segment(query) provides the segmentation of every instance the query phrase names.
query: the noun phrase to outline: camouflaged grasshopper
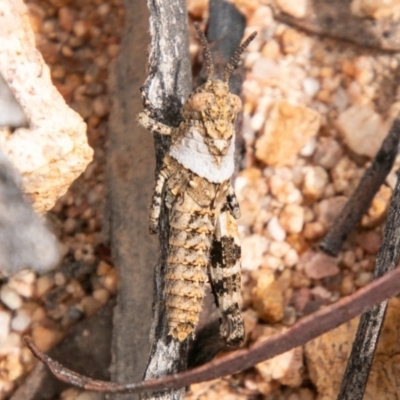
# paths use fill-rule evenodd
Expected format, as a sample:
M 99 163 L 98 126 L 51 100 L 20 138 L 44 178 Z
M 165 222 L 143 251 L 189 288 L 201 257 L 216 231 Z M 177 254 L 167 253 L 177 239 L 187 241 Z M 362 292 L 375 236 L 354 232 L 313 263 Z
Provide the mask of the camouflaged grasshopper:
M 193 334 L 198 322 L 205 293 L 205 283 L 209 277 L 216 304 L 221 311 L 220 325 L 220 337 L 229 345 L 236 345 L 244 341 L 244 325 L 240 310 L 241 251 L 236 220 L 241 214 L 230 179 L 234 171 L 234 126 L 235 118 L 242 105 L 240 98 L 229 91 L 229 79 L 246 47 L 256 37 L 256 31 L 238 48 L 225 68 L 223 80 L 214 79 L 214 69 L 209 46 L 205 37 L 199 26 L 195 24 L 203 48 L 207 71 L 207 81 L 192 92 L 181 110 L 183 121 L 177 129 L 153 120 L 148 109 L 137 116 L 138 122 L 151 132 L 171 136 L 172 142 L 156 181 L 150 212 L 150 233 L 157 233 L 162 201 L 169 210 L 169 247 L 167 260 L 165 293 L 167 316 L 171 335 L 181 341 Z

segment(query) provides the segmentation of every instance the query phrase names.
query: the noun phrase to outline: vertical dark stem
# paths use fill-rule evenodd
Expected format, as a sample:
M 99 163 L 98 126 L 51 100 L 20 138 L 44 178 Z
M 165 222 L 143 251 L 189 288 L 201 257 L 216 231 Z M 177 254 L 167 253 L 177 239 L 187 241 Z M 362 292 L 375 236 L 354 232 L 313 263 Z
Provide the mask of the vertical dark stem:
M 125 12 L 124 31 L 122 38 L 120 55 L 110 77 L 110 88 L 113 101 L 113 106 L 109 124 L 110 134 L 107 162 L 107 174 L 109 229 L 113 262 L 118 271 L 119 281 L 119 289 L 113 319 L 112 357 L 111 374 L 112 380 L 120 383 L 140 379 L 145 369 L 150 346 L 148 341 L 152 312 L 151 308 L 152 298 L 153 265 L 156 261 L 157 247 L 156 238 L 150 238 L 148 232 L 148 206 L 153 183 L 154 153 L 151 134 L 137 125 L 135 115 L 143 109 L 139 89 L 146 76 L 147 61 L 146 57 L 149 40 L 148 29 L 148 8 L 145 0 L 130 1 L 125 0 Z M 115 394 L 110 397 L 114 400 L 137 399 L 138 395 Z
M 362 400 L 379 335 L 386 309 L 387 301 L 375 306 L 369 311 L 362 314 L 350 356 L 337 400 Z M 374 279 L 381 277 L 388 272 L 394 269 L 399 262 L 400 254 L 400 175 L 398 171 L 396 186 L 392 198 L 388 217 L 381 246 L 376 259 L 374 274 Z
M 320 246 L 323 251 L 336 257 L 349 234 L 356 226 L 359 222 L 362 216 L 368 209 L 373 199 L 389 173 L 394 163 L 400 138 L 400 119 L 397 117 L 382 144 L 370 167 L 365 172 L 359 184 L 337 219 L 327 234 L 322 241 Z

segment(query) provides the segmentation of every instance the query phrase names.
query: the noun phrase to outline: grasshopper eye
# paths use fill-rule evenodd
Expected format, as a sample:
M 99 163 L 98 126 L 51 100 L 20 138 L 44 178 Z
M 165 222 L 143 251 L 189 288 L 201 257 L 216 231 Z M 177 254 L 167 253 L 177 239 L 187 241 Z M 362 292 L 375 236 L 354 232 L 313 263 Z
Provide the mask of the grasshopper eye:
M 196 93 L 188 100 L 188 104 L 193 111 L 203 111 L 208 108 L 210 107 L 214 100 L 214 95 L 211 93 Z
M 234 113 L 238 113 L 241 110 L 242 106 L 242 102 L 239 96 L 238 96 L 234 94 L 229 94 L 229 101 Z

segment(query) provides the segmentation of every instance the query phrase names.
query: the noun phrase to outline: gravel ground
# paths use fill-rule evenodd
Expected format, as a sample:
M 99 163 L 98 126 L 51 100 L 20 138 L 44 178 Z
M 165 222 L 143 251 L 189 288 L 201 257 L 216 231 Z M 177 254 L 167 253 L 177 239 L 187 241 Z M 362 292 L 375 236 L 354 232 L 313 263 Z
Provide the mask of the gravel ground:
M 317 251 L 317 245 L 369 164 L 400 105 L 396 81 L 399 73 L 399 56 L 330 39 L 309 35 L 274 20 L 271 9 L 257 0 L 243 2 L 236 0 L 237 5 L 248 19 L 247 36 L 256 29 L 259 35 L 249 47 L 245 60 L 247 75 L 243 88 L 244 104 L 243 134 L 246 142 L 246 168 L 238 174 L 235 185 L 242 212 L 240 223 L 243 259 L 243 305 L 249 343 L 261 340 L 294 324 L 299 318 L 356 290 L 370 281 L 375 258 L 381 241 L 382 227 L 395 178 L 392 171 L 357 231 L 349 238 L 338 258 L 329 257 Z M 31 272 L 21 273 L 2 285 L 0 293 L 0 399 L 6 399 L 36 362 L 21 340 L 22 334 L 29 333 L 39 348 L 46 351 L 61 340 L 67 328 L 101 308 L 116 291 L 118 282 L 107 251 L 102 244 L 101 229 L 105 195 L 104 181 L 105 153 L 107 146 L 107 120 L 110 108 L 107 80 L 110 65 L 118 54 L 123 14 L 121 0 L 28 0 L 28 7 L 38 46 L 51 70 L 53 81 L 66 100 L 87 121 L 89 143 L 95 149 L 94 161 L 55 206 L 49 216 L 63 245 L 64 260 L 60 269 L 40 277 Z M 187 395 L 187 399 L 243 399 L 252 398 L 306 400 L 333 398 L 338 382 L 332 380 L 334 375 L 341 376 L 346 355 L 328 368 L 324 359 L 327 343 L 338 343 L 349 348 L 355 324 L 323 341 L 296 349 L 245 372 L 226 379 L 193 385 Z M 188 6 L 191 19 L 206 18 L 206 1 L 189 0 Z M 67 389 L 60 398 L 83 400 L 85 395 L 76 389 Z M 192 38 L 191 53 L 196 54 L 199 48 L 196 38 Z M 385 399 L 397 399 L 388 385 Z M 400 165 L 398 157 L 395 170 Z
M 63 258 L 61 266 L 54 272 L 38 277 L 32 272 L 22 272 L 3 284 L 0 291 L 0 398 L 5 399 L 23 380 L 23 376 L 31 370 L 36 362 L 21 340 L 23 334 L 30 334 L 41 349 L 47 351 L 62 339 L 67 329 L 100 309 L 117 290 L 117 277 L 115 269 L 109 263 L 109 253 L 103 245 L 101 232 L 105 194 L 104 182 L 105 176 L 105 155 L 107 144 L 107 123 L 110 107 L 107 85 L 109 67 L 118 53 L 123 15 L 121 1 L 40 1 L 27 1 L 31 23 L 34 30 L 38 47 L 50 68 L 53 81 L 69 105 L 83 117 L 88 126 L 88 141 L 95 151 L 93 161 L 82 175 L 56 204 L 49 214 L 50 221 L 62 244 Z M 74 396 L 66 394 L 61 397 L 65 400 L 78 398 L 76 390 Z

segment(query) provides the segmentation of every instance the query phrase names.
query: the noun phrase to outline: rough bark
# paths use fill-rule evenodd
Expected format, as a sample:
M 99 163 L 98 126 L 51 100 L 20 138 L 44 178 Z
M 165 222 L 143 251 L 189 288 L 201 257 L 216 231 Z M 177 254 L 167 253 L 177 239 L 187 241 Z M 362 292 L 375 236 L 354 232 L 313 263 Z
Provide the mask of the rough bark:
M 158 120 L 172 126 L 177 126 L 180 121 L 180 110 L 183 103 L 191 92 L 191 73 L 189 53 L 186 4 L 184 0 L 175 0 L 167 2 L 160 0 L 149 0 L 151 44 L 149 59 L 149 75 L 142 90 L 154 108 L 154 112 Z M 151 333 L 152 346 L 149 360 L 144 379 L 150 379 L 172 374 L 186 369 L 188 345 L 187 341 L 181 342 L 173 339 L 169 334 L 169 329 L 165 311 L 164 298 L 164 273 L 166 265 L 168 242 L 168 217 L 164 207 L 161 214 L 159 241 L 160 241 L 160 257 L 155 270 L 154 285 L 155 289 L 154 306 L 154 316 Z M 156 173 L 158 173 L 163 157 L 169 146 L 169 138 L 162 137 L 157 135 L 155 139 L 155 147 L 157 163 Z M 142 396 L 147 399 L 182 399 L 184 394 L 184 388 L 162 393 L 156 393 Z
M 136 125 L 135 116 L 142 108 L 138 87 L 145 81 L 147 45 L 147 22 L 149 18 L 145 2 L 126 2 L 126 20 L 120 59 L 114 73 L 115 100 L 112 115 L 109 160 L 109 211 L 111 218 L 109 227 L 114 262 L 119 271 L 120 287 L 114 321 L 112 379 L 121 382 L 125 382 L 142 376 L 148 354 L 148 336 L 151 314 L 153 269 L 156 262 L 156 250 L 155 239 L 150 239 L 148 232 L 148 206 L 151 196 L 151 187 L 154 180 L 153 167 L 154 152 L 150 134 Z M 180 108 L 190 92 L 191 88 L 186 9 L 183 1 L 161 2 L 149 1 L 151 42 L 149 75 L 145 86 L 148 98 L 157 110 L 157 118 L 171 125 L 178 125 Z M 186 363 L 186 344 L 173 342 L 167 337 L 168 331 L 163 308 L 163 275 L 168 237 L 166 226 L 167 221 L 164 213 L 160 238 L 161 255 L 155 273 L 154 323 L 151 331 L 152 351 L 145 378 L 159 376 L 183 369 Z M 169 143 L 165 138 L 155 137 L 156 160 L 159 166 Z M 131 399 L 133 395 L 114 395 L 113 400 Z

